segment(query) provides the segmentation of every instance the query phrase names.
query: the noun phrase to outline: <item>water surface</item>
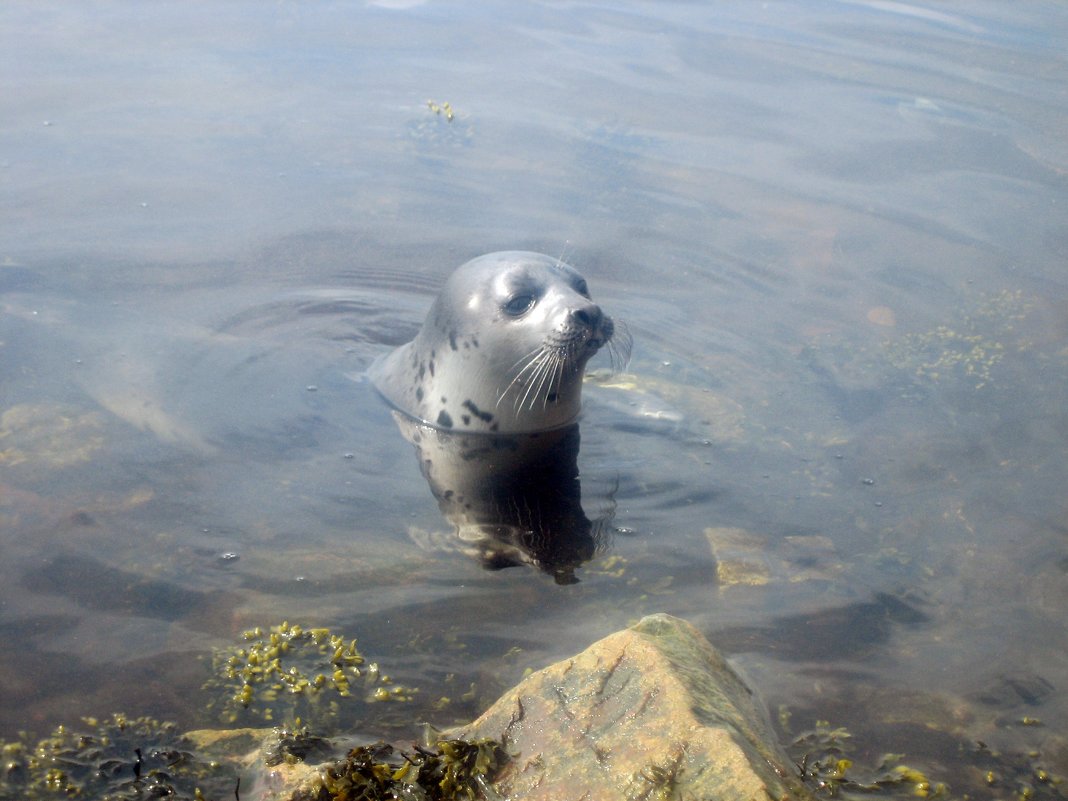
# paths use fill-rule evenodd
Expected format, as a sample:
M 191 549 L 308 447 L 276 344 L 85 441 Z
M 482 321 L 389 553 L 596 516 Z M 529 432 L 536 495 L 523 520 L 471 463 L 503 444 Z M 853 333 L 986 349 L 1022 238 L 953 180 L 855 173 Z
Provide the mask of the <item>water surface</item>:
M 976 740 L 1068 773 L 1067 529 L 1065 525 L 1068 146 L 1064 8 L 1057 4 L 727 3 L 279 4 L 9 4 L 1 11 L 0 220 L 0 631 L 0 738 L 122 708 L 196 727 L 216 725 L 200 695 L 211 648 L 232 644 L 245 628 L 288 620 L 349 632 L 418 698 L 360 726 L 374 735 L 398 719 L 464 720 L 521 676 L 653 611 L 689 618 L 746 673 L 781 721 L 784 742 L 820 719 L 849 727 L 871 759 L 891 750 L 960 788 Z M 586 513 L 614 516 L 598 555 L 565 587 L 531 567 L 487 571 L 431 534 L 448 531 L 410 450 L 362 374 L 373 357 L 412 336 L 443 277 L 468 257 L 512 247 L 545 251 L 579 266 L 605 310 L 626 322 L 636 344 L 628 374 L 588 385 L 579 460 Z

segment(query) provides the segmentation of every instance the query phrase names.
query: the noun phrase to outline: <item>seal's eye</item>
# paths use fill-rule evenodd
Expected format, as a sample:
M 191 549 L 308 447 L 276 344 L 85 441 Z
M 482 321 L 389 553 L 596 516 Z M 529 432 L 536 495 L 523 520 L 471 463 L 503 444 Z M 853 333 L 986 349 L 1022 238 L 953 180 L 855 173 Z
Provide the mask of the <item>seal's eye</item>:
M 503 311 L 510 316 L 516 317 L 520 316 L 532 308 L 535 304 L 536 300 L 532 294 L 521 293 L 510 298 L 503 306 Z
M 579 279 L 576 283 L 574 288 L 578 293 L 587 298 L 591 297 L 590 296 L 587 283 L 584 279 Z

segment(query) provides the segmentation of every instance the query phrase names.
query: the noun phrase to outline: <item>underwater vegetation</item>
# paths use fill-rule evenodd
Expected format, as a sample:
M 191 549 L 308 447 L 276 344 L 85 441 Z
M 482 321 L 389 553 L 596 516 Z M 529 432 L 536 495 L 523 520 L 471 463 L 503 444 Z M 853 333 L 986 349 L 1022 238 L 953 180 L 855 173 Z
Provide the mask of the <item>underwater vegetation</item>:
M 192 741 L 177 733 L 174 725 L 145 718 L 129 719 L 119 713 L 103 723 L 87 718 L 79 728 L 62 727 L 33 746 L 24 739 L 2 744 L 3 772 L 0 776 L 0 801 L 54 801 L 58 799 L 80 799 L 86 801 L 139 801 L 143 799 L 172 799 L 176 801 L 213 801 L 241 797 L 241 782 L 236 766 L 227 761 L 209 760 L 198 754 Z M 294 796 L 294 801 L 397 801 L 453 801 L 498 800 L 489 782 L 508 758 L 501 745 L 491 740 L 441 739 L 431 749 L 415 745 L 410 754 L 383 743 L 355 748 Z M 329 741 L 302 729 L 278 729 L 260 754 L 265 768 L 283 762 L 322 761 L 332 753 Z
M 0 801 L 127 801 L 164 798 L 179 801 L 219 801 L 254 797 L 257 780 L 279 765 L 320 765 L 290 798 L 297 801 L 503 801 L 491 784 L 510 758 L 500 743 L 487 739 L 469 741 L 436 734 L 405 750 L 383 742 L 353 748 L 341 760 L 329 734 L 345 731 L 334 706 L 352 703 L 363 713 L 374 700 L 411 700 L 413 691 L 396 686 L 359 652 L 355 642 L 324 629 L 308 629 L 286 623 L 268 628 L 244 631 L 241 644 L 218 651 L 213 658 L 215 676 L 207 682 L 209 713 L 235 721 L 243 716 L 261 723 L 273 716 L 290 722 L 270 728 L 178 733 L 175 724 L 117 714 L 61 727 L 37 742 L 24 733 L 16 741 L 0 742 Z M 946 781 L 928 768 L 908 764 L 904 755 L 888 754 L 866 766 L 848 731 L 821 721 L 799 734 L 788 749 L 803 780 L 819 795 L 833 798 L 932 799 L 996 798 L 1017 801 L 1054 801 L 1068 799 L 1068 781 L 1048 770 L 1036 753 L 1000 753 L 979 742 L 958 741 L 965 770 Z M 675 798 L 673 771 L 654 767 L 639 776 L 640 798 Z M 223 750 L 209 744 L 215 735 L 236 736 Z M 1028 717 L 1016 723 L 1041 728 L 1041 721 Z M 251 778 L 252 789 L 242 790 L 241 775 Z M 311 713 L 305 722 L 297 712 Z
M 815 335 L 801 347 L 800 356 L 839 404 L 861 409 L 875 397 L 894 391 L 907 398 L 922 397 L 936 389 L 972 394 L 1012 385 L 1011 377 L 1030 367 L 1063 362 L 1064 352 L 1032 339 L 1030 321 L 1037 301 L 1018 290 L 1004 290 L 975 296 L 963 295 L 959 308 L 948 310 L 940 322 L 930 328 L 897 333 L 895 320 L 891 327 L 879 326 L 884 333 L 861 336 L 853 329 Z
M 993 369 L 1002 362 L 1008 349 L 1026 350 L 1031 344 L 1019 337 L 1015 327 L 1026 318 L 1031 309 L 1031 304 L 1020 291 L 1004 291 L 982 296 L 969 312 L 961 313 L 955 323 L 940 325 L 929 331 L 907 334 L 885 345 L 887 358 L 895 368 L 912 374 L 919 380 L 936 382 L 950 377 L 980 390 L 993 380 Z
M 324 771 L 319 783 L 308 790 L 297 795 L 293 801 L 331 801 L 336 798 L 350 801 L 476 801 L 480 799 L 499 801 L 499 797 L 490 784 L 494 775 L 509 759 L 499 743 L 487 739 L 475 741 L 445 739 L 438 741 L 433 749 L 415 746 L 411 753 L 399 751 L 384 743 L 354 748 L 346 757 Z
M 36 801 L 48 799 L 85 799 L 89 801 L 124 801 L 128 799 L 168 798 L 178 801 L 201 799 L 232 797 L 238 778 L 231 766 L 199 757 L 192 743 L 177 732 L 174 724 L 160 722 L 146 717 L 134 718 L 115 713 L 107 721 L 85 718 L 80 726 L 60 726 L 49 736 L 33 745 L 24 734 L 18 741 L 2 743 L 3 770 L 0 776 L 0 801 Z
M 51 468 L 62 468 L 87 461 L 94 452 L 102 448 L 105 443 L 103 417 L 96 413 L 85 413 L 75 407 L 53 403 L 15 405 L 0 413 L 0 465 L 7 467 L 21 465 Z
M 304 720 L 321 732 L 333 733 L 339 725 L 343 702 L 348 698 L 357 704 L 390 701 L 410 701 L 415 690 L 397 685 L 358 650 L 355 639 L 347 639 L 324 628 L 306 628 L 285 622 L 267 629 L 259 627 L 243 632 L 241 645 L 217 650 L 213 657 L 213 676 L 203 687 L 214 696 L 207 705 L 228 725 L 261 725 L 278 721 L 289 723 Z
M 851 735 L 845 728 L 832 728 L 827 721 L 817 721 L 814 728 L 800 735 L 789 748 L 801 776 L 821 795 L 833 798 L 857 799 L 862 798 L 904 799 L 912 798 L 939 799 L 995 798 L 1019 801 L 1054 801 L 1068 798 L 1068 782 L 1041 767 L 1036 754 L 1003 754 L 990 749 L 982 742 L 960 743 L 967 765 L 965 775 L 953 785 L 930 778 L 926 772 L 906 764 L 903 754 L 884 754 L 874 767 L 865 766 L 852 757 Z
M 842 728 L 831 728 L 826 721 L 817 721 L 815 729 L 802 735 L 794 742 L 791 750 L 801 754 L 797 766 L 800 775 L 816 787 L 819 792 L 831 797 L 878 793 L 884 796 L 897 797 L 906 796 L 935 799 L 950 798 L 946 783 L 931 781 L 925 773 L 901 763 L 901 755 L 886 755 L 875 770 L 867 771 L 859 766 L 854 770 L 854 761 L 848 757 L 850 733 Z
M 256 758 L 262 770 L 281 764 L 328 762 L 338 752 L 325 734 L 339 727 L 339 705 L 350 702 L 360 708 L 377 701 L 410 700 L 414 691 L 396 685 L 359 651 L 355 642 L 323 628 L 308 629 L 284 622 L 276 626 L 247 630 L 240 645 L 218 650 L 212 658 L 213 676 L 206 682 L 207 710 L 231 724 L 280 720 L 290 721 L 265 733 Z M 83 799 L 89 801 L 164 798 L 180 801 L 213 801 L 242 797 L 237 753 L 209 758 L 192 739 L 178 733 L 174 724 L 116 714 L 106 720 L 86 719 L 78 726 L 62 726 L 35 744 L 27 734 L 12 742 L 1 742 L 0 801 L 44 801 L 50 799 Z M 439 739 L 430 747 L 415 745 L 409 754 L 384 743 L 356 748 L 330 766 L 302 792 L 301 800 L 401 799 L 405 801 L 456 801 L 496 797 L 487 781 L 508 758 L 498 742 Z

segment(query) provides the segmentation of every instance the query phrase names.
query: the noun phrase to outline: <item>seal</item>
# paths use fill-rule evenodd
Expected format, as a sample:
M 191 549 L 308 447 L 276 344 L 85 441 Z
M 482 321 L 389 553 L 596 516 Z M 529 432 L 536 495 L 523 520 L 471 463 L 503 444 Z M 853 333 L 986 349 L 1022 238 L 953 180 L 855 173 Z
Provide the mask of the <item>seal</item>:
M 585 279 L 572 266 L 544 254 L 521 251 L 490 252 L 461 265 L 447 280 L 414 340 L 377 359 L 368 372 L 374 386 L 396 409 L 428 425 L 458 432 L 499 434 L 530 433 L 553 430 L 573 422 L 580 412 L 583 371 L 589 358 L 612 339 L 617 327 L 591 299 Z

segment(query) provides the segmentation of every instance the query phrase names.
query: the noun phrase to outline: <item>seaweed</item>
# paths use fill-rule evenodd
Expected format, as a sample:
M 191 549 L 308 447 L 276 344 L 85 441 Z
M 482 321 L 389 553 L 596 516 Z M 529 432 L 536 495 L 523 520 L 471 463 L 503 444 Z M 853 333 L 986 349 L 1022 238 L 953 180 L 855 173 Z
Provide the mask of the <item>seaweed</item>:
M 263 761 L 266 766 L 272 766 L 284 763 L 291 764 L 316 760 L 321 761 L 334 756 L 335 751 L 330 740 L 313 732 L 298 720 L 292 727 L 276 727 L 273 742 L 266 743 L 263 749 Z
M 793 750 L 803 752 L 797 767 L 801 778 L 812 784 L 818 792 L 830 797 L 877 794 L 887 797 L 907 796 L 934 799 L 949 798 L 949 788 L 945 783 L 932 781 L 921 771 L 900 763 L 900 755 L 886 755 L 874 771 L 866 771 L 859 767 L 854 770 L 854 761 L 849 756 L 851 735 L 845 728 L 833 728 L 825 721 L 817 721 L 814 729 L 799 737 L 793 744 Z
M 509 758 L 499 743 L 488 739 L 469 741 L 457 739 L 440 739 L 432 749 L 415 745 L 411 753 L 396 750 L 389 744 L 381 743 L 355 748 L 343 759 L 326 769 L 320 779 L 309 788 L 295 795 L 294 801 L 396 801 L 471 801 L 500 798 L 489 783 Z
M 969 313 L 961 313 L 955 325 L 940 325 L 927 332 L 908 334 L 886 345 L 886 355 L 892 365 L 900 370 L 913 373 L 916 379 L 934 382 L 950 377 L 977 390 L 993 382 L 995 368 L 1002 362 L 1010 348 L 1020 351 L 1028 350 L 1032 344 L 1018 334 L 1017 325 L 1028 317 L 1032 304 L 1020 291 L 1004 291 L 982 296 Z
M 267 629 L 256 627 L 242 633 L 243 645 L 215 650 L 213 657 L 213 676 L 203 687 L 216 696 L 207 704 L 228 725 L 254 725 L 279 721 L 295 724 L 302 718 L 319 730 L 326 733 L 339 725 L 340 701 L 352 698 L 365 703 L 387 701 L 410 701 L 415 691 L 395 684 L 359 651 L 355 639 L 347 640 L 325 628 L 306 628 L 285 622 Z
M 854 756 L 850 733 L 844 728 L 833 728 L 825 721 L 817 721 L 815 727 L 797 738 L 789 750 L 798 759 L 796 766 L 801 777 L 820 795 L 835 798 L 915 798 L 938 799 L 981 797 L 994 790 L 1000 797 L 1022 801 L 1055 801 L 1068 798 L 1066 780 L 1041 765 L 1038 753 L 1002 753 L 990 748 L 983 742 L 959 741 L 958 748 L 967 769 L 954 779 L 953 788 L 947 781 L 933 781 L 925 771 L 905 762 L 903 754 L 884 754 L 875 767 L 865 766 Z
M 18 741 L 2 743 L 3 770 L 0 776 L 0 801 L 41 801 L 60 798 L 111 801 L 165 797 L 179 801 L 193 801 L 208 793 L 213 799 L 232 796 L 238 777 L 232 767 L 200 758 L 189 740 L 178 733 L 173 723 L 160 722 L 147 717 L 129 718 L 121 714 L 114 714 L 104 722 L 86 717 L 80 727 L 58 726 L 51 735 L 32 745 L 25 734 Z
M 26 739 L 0 744 L 4 768 L 0 778 L 0 801 L 54 801 L 62 798 L 88 801 L 130 801 L 159 798 L 187 801 L 241 798 L 239 769 L 232 763 L 205 759 L 191 740 L 177 733 L 175 725 L 146 718 L 130 719 L 118 713 L 104 723 L 85 718 L 83 728 L 58 727 L 51 735 L 32 746 Z M 346 757 L 327 766 L 312 782 L 293 796 L 293 801 L 376 801 L 380 799 L 392 801 L 500 801 L 490 782 L 509 757 L 499 743 L 491 740 L 438 739 L 432 749 L 415 745 L 409 754 L 383 742 L 352 749 Z M 265 744 L 259 755 L 265 766 L 325 759 L 333 753 L 330 742 L 302 727 L 275 729 L 273 740 Z

